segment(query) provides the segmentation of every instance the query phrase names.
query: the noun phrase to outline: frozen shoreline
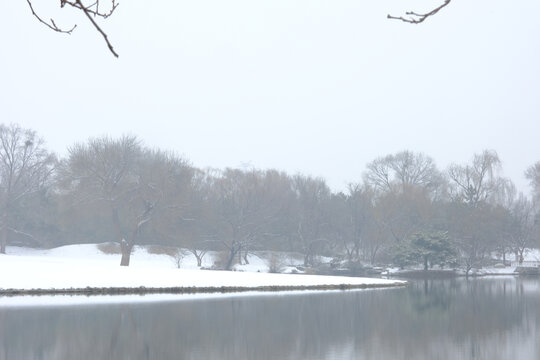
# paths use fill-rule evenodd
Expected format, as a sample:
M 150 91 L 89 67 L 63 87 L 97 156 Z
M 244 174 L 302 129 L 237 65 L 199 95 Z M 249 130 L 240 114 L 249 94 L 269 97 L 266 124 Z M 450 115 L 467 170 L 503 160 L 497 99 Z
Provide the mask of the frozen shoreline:
M 4 307 L 15 308 L 38 307 L 88 306 L 104 305 L 139 304 L 164 303 L 175 302 L 217 300 L 236 297 L 295 296 L 314 294 L 342 292 L 344 290 L 329 290 L 323 291 L 317 290 L 313 291 L 307 290 L 294 290 L 290 291 L 264 292 L 253 291 L 225 293 L 207 293 L 185 294 L 161 294 L 129 295 L 102 295 L 92 296 L 70 295 L 49 295 L 31 296 L 27 295 L 15 296 L 0 296 L 0 308 Z M 349 292 L 364 291 L 376 291 L 396 289 L 398 287 L 389 287 L 385 288 L 359 289 L 345 290 Z

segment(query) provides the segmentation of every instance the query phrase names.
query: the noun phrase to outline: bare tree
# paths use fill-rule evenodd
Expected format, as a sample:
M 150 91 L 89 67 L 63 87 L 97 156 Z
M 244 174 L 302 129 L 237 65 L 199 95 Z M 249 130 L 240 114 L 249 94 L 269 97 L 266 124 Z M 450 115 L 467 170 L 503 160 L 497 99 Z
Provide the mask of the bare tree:
M 540 160 L 533 165 L 528 168 L 525 174 L 527 179 L 530 181 L 530 185 L 531 185 L 534 198 L 537 203 L 537 206 L 540 206 Z
M 202 266 L 202 262 L 204 258 L 208 252 L 208 249 L 200 248 L 198 245 L 197 247 L 193 246 L 188 248 L 188 251 L 194 255 L 196 259 L 197 263 L 197 266 L 200 267 Z
M 295 221 L 296 232 L 294 236 L 304 257 L 304 266 L 311 266 L 315 265 L 316 256 L 321 254 L 322 250 L 330 244 L 328 234 L 330 227 L 330 218 L 328 211 L 331 198 L 331 192 L 324 180 L 320 178 L 314 178 L 307 176 L 298 175 L 293 178 L 293 188 L 296 194 Z
M 121 241 L 122 255 L 121 265 L 129 266 L 131 252 L 138 238 L 140 238 L 144 229 L 149 227 L 151 221 L 154 222 L 163 218 L 178 222 L 193 221 L 186 217 L 187 209 L 190 205 L 189 200 L 186 196 L 190 185 L 192 174 L 192 168 L 186 161 L 172 153 L 168 153 L 157 150 L 143 149 L 142 155 L 130 173 L 128 185 L 116 204 L 113 204 L 113 221 L 118 237 Z M 166 231 L 171 228 L 162 222 L 162 228 Z
M 455 244 L 458 248 L 460 259 L 466 270 L 466 276 L 474 268 L 478 268 L 482 266 L 488 254 L 497 245 L 493 243 L 493 236 L 495 229 L 492 225 L 490 211 L 492 207 L 488 204 L 482 203 L 475 207 L 465 203 L 455 201 L 447 205 L 446 220 L 448 223 L 448 228 Z
M 429 196 L 421 188 L 415 187 L 408 187 L 405 192 L 387 192 L 377 197 L 375 204 L 375 218 L 381 227 L 386 230 L 388 236 L 394 241 L 398 243 L 406 239 L 414 233 L 420 231 L 427 225 L 432 214 L 432 202 Z
M 230 270 L 236 258 L 240 262 L 248 263 L 247 255 L 254 250 L 265 239 L 274 236 L 271 230 L 278 217 L 282 203 L 279 194 L 274 191 L 273 182 L 274 170 L 260 171 L 254 169 L 247 171 L 227 169 L 215 177 L 213 188 L 214 193 L 210 201 L 214 203 L 217 222 L 216 236 L 226 250 L 227 254 L 222 265 L 225 269 Z
M 511 227 L 509 232 L 510 236 L 510 241 L 516 255 L 516 260 L 521 264 L 524 258 L 523 256 L 526 249 L 532 245 L 534 224 L 534 212 L 533 205 L 530 200 L 521 193 L 511 208 Z
M 505 256 L 507 244 L 506 236 L 512 236 L 512 232 L 507 224 L 509 207 L 513 202 L 515 191 L 515 187 L 511 182 L 500 175 L 501 163 L 497 153 L 491 150 L 486 150 L 479 154 L 475 154 L 470 164 L 462 165 L 452 164 L 447 171 L 450 182 L 450 194 L 452 202 L 449 206 L 451 210 L 448 214 L 450 221 L 451 232 L 460 250 L 461 257 L 466 267 L 467 273 L 474 267 L 481 266 L 489 252 L 498 249 Z
M 387 156 L 378 158 L 367 164 L 367 169 L 364 175 L 364 179 L 367 184 L 371 186 L 380 191 L 388 191 L 392 190 L 393 186 L 392 170 L 391 166 L 392 156 L 388 154 Z
M 60 0 L 60 7 L 63 8 L 67 5 L 69 7 L 78 10 L 84 15 L 103 38 L 109 50 L 116 58 L 120 55 L 114 50 L 112 45 L 108 38 L 108 36 L 98 23 L 98 19 L 106 19 L 111 16 L 119 5 L 115 0 L 108 0 L 105 2 L 98 0 Z M 71 34 L 75 29 L 77 25 L 76 24 L 69 28 L 64 28 L 57 25 L 54 19 L 46 20 L 36 11 L 32 0 L 26 0 L 33 16 L 40 22 L 52 30 L 60 33 Z M 102 6 L 103 2 L 107 5 Z
M 367 170 L 364 174 L 364 179 L 367 184 L 382 192 L 393 191 L 405 192 L 409 187 L 420 187 L 430 191 L 435 191 L 442 184 L 442 177 L 435 164 L 433 159 L 421 153 L 416 153 L 407 150 L 375 159 L 367 165 Z
M 136 225 L 131 234 L 125 234 L 121 224 L 120 213 L 127 203 L 131 202 L 131 195 L 139 190 L 135 169 L 142 155 L 143 150 L 138 139 L 132 136 L 124 136 L 117 140 L 106 137 L 91 139 L 86 143 L 76 144 L 68 149 L 70 155 L 61 165 L 61 180 L 65 191 L 73 193 L 75 197 L 75 205 L 84 206 L 88 203 L 97 202 L 103 204 L 113 223 L 121 246 L 122 254 L 121 265 L 129 266 L 129 258 L 132 248 L 129 244 L 134 242 L 134 238 L 142 225 L 146 223 L 153 210 L 152 203 L 144 203 L 136 221 Z
M 13 124 L 7 126 L 0 123 L 0 213 L 2 224 L 0 247 L 0 253 L 5 253 L 9 231 L 21 234 L 23 232 L 11 226 L 13 212 L 22 199 L 46 186 L 55 168 L 56 160 L 55 156 L 47 151 L 44 146 L 44 141 L 32 130 L 24 129 L 17 125 Z
M 172 260 L 176 268 L 180 269 L 183 260 L 187 254 L 187 253 L 185 250 L 181 249 L 175 249 L 175 250 L 172 256 Z
M 383 235 L 388 234 L 387 230 L 378 226 L 380 225 L 375 206 L 375 198 L 373 189 L 368 186 L 359 184 L 348 184 L 347 193 L 332 194 L 329 202 L 324 206 L 328 208 L 327 213 L 330 224 L 330 228 L 326 229 L 329 240 L 328 249 L 336 253 L 340 256 L 344 254 L 349 267 L 354 267 L 358 265 L 360 261 L 367 261 L 374 265 L 378 253 L 386 244 L 386 240 Z
M 137 138 L 132 136 L 124 136 L 116 140 L 106 137 L 91 139 L 86 143 L 77 144 L 70 148 L 68 157 L 63 163 L 61 169 L 61 177 L 64 190 L 74 194 L 76 206 L 84 206 L 89 203 L 98 203 L 102 205 L 99 209 L 108 212 L 116 237 L 120 243 L 122 252 L 121 266 L 128 266 L 133 248 L 144 227 L 152 220 L 157 213 L 180 208 L 184 205 L 177 200 L 186 182 L 190 182 L 191 168 L 182 160 L 172 154 L 144 149 Z
M 348 187 L 348 193 L 344 200 L 345 209 L 343 214 L 333 214 L 344 218 L 346 223 L 341 225 L 347 232 L 343 239 L 344 248 L 349 262 L 354 262 L 360 260 L 362 248 L 364 250 L 367 240 L 368 228 L 372 225 L 373 205 L 373 199 L 372 192 L 368 187 L 364 187 L 358 184 L 350 184 Z
M 486 150 L 480 154 L 475 154 L 471 163 L 463 166 L 454 164 L 449 167 L 448 171 L 448 175 L 453 186 L 451 189 L 453 198 L 459 201 L 463 201 L 472 206 L 477 206 L 479 203 L 488 201 L 491 196 L 495 195 L 504 183 L 498 172 L 501 166 L 500 160 L 496 152 L 491 150 Z
M 440 190 L 444 182 L 441 173 L 437 168 L 433 159 L 421 153 L 415 153 L 407 150 L 377 158 L 367 165 L 367 171 L 363 174 L 366 185 L 374 190 L 372 218 L 370 233 L 369 251 L 372 255 L 370 260 L 373 261 L 377 252 L 388 243 L 399 243 L 406 239 L 414 233 L 422 230 L 428 223 L 432 213 L 432 202 L 439 197 Z M 376 243 L 371 239 L 377 239 Z
M 153 241 L 160 239 L 175 246 L 185 248 L 189 252 L 194 255 L 197 261 L 197 266 L 201 267 L 203 259 L 216 243 L 214 228 L 215 219 L 212 215 L 212 208 L 208 200 L 210 191 L 211 178 L 206 171 L 191 168 L 191 172 L 184 171 L 185 176 L 183 181 L 177 180 L 174 192 L 167 191 L 170 211 L 163 212 L 152 221 L 147 232 L 148 240 Z

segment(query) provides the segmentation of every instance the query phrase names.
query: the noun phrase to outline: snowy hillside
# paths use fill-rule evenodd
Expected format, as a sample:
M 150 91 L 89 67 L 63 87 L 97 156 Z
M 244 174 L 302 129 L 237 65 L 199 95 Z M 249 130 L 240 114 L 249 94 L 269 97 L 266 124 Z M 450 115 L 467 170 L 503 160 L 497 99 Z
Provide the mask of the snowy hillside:
M 212 271 L 198 270 L 193 256 L 186 256 L 181 263 L 182 268 L 178 269 L 172 257 L 164 254 L 160 255 L 150 254 L 143 248 L 138 248 L 134 251 L 130 267 L 119 267 L 120 256 L 116 254 L 104 254 L 94 243 L 85 245 L 71 245 L 49 250 L 36 250 L 24 248 L 9 247 L 6 255 L 0 255 L 0 273 L 7 274 L 0 278 L 0 289 L 61 289 L 95 287 L 150 287 L 154 288 L 169 287 L 251 287 L 286 286 L 360 285 L 383 286 L 404 284 L 403 282 L 379 279 L 306 275 L 274 274 L 265 273 L 268 268 L 264 260 L 253 257 L 248 268 L 255 272 L 225 271 Z M 212 253 L 204 259 L 203 266 L 212 265 Z

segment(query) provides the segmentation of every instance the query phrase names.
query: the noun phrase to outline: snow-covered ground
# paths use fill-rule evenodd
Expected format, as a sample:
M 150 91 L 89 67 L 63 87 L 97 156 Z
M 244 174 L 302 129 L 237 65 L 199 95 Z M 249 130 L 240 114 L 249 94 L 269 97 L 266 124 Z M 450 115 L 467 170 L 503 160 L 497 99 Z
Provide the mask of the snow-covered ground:
M 516 271 L 518 267 L 522 266 L 527 267 L 538 267 L 540 264 L 540 249 L 530 248 L 532 249 L 526 249 L 523 255 L 523 263 L 520 265 L 516 259 L 515 254 L 507 254 L 506 261 L 507 266 L 502 265 L 503 261 L 500 256 L 494 255 L 492 258 L 496 260 L 500 260 L 499 266 L 495 266 L 485 267 L 478 269 L 475 268 L 471 269 L 470 274 L 474 276 L 519 275 L 519 272 Z M 422 271 L 424 266 L 418 265 L 415 267 L 409 267 L 403 270 L 397 267 L 389 268 L 384 271 L 382 275 L 397 275 L 404 272 L 415 271 Z M 465 269 L 458 269 L 457 272 L 460 275 L 465 275 Z M 436 266 L 435 270 L 442 270 Z M 449 268 L 445 270 L 451 271 Z
M 540 249 L 536 249 L 534 248 L 532 249 L 525 249 L 523 256 L 525 262 L 540 262 Z M 514 253 L 508 253 L 506 257 L 506 261 L 509 262 L 509 261 L 513 263 L 517 261 L 517 260 Z M 502 258 L 500 255 L 496 257 L 502 262 Z
M 79 245 L 69 245 L 46 250 L 21 247 L 7 246 L 6 253 L 11 257 L 16 257 L 25 258 L 38 257 L 40 261 L 49 262 L 71 262 L 81 264 L 88 263 L 102 267 L 118 267 L 120 263 L 121 254 L 106 254 L 98 248 L 98 244 L 83 244 Z M 131 256 L 130 268 L 178 268 L 178 264 L 176 259 L 169 255 L 152 253 L 151 247 L 141 246 L 135 246 Z M 254 272 L 269 272 L 269 261 L 264 253 L 257 253 L 248 255 L 249 264 L 237 264 L 233 265 L 233 271 Z M 281 272 L 286 273 L 294 269 L 299 272 L 295 267 L 302 265 L 302 259 L 298 255 L 286 253 L 282 253 L 280 257 L 284 265 Z M 187 250 L 183 249 L 184 254 L 180 261 L 180 269 L 194 270 L 199 269 L 195 256 Z M 218 256 L 216 252 L 209 251 L 203 258 L 202 267 L 207 269 L 212 267 Z M 322 259 L 329 261 L 332 259 L 326 258 Z
M 243 266 L 253 272 L 198 270 L 193 256 L 185 256 L 179 269 L 171 256 L 151 254 L 143 247 L 137 247 L 132 255 L 130 267 L 119 267 L 120 254 L 104 254 L 95 244 L 73 245 L 47 250 L 38 250 L 14 247 L 7 247 L 7 255 L 0 255 L 0 289 L 61 289 L 95 287 L 150 287 L 154 288 L 167 287 L 244 287 L 291 286 L 352 285 L 381 285 L 402 284 L 402 282 L 379 279 L 306 275 L 274 274 L 264 273 L 269 269 L 265 260 L 252 257 L 249 265 Z M 212 255 L 204 258 L 203 266 L 211 266 L 213 262 Z

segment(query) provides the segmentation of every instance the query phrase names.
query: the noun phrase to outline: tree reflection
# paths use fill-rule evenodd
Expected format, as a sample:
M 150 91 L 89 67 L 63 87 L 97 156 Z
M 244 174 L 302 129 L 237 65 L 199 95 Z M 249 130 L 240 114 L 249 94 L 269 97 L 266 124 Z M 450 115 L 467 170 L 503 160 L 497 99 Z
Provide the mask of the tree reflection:
M 116 359 L 120 358 L 143 359 L 173 358 L 178 359 L 321 359 L 329 358 L 402 359 L 504 358 L 511 355 L 520 358 L 540 358 L 536 329 L 540 321 L 540 288 L 538 279 L 509 279 L 437 280 L 419 281 L 404 289 L 358 291 L 230 298 L 131 305 L 63 307 L 59 308 L 0 309 L 0 359 Z

